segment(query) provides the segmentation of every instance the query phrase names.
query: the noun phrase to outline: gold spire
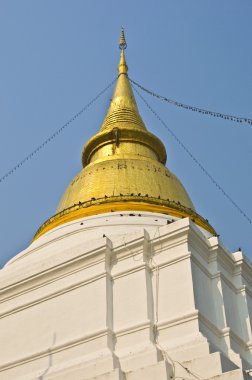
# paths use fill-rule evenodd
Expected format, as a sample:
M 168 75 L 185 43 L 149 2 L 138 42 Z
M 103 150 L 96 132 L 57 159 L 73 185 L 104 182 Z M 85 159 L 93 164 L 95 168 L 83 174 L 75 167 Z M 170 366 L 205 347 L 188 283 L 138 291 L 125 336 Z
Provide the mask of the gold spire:
M 122 28 L 119 46 L 121 50 L 121 54 L 118 69 L 118 77 L 113 96 L 107 114 L 99 132 L 88 141 L 83 150 L 82 157 L 83 168 L 72 181 L 66 190 L 58 207 L 57 213 L 42 225 L 36 234 L 35 239 L 52 229 L 58 226 L 83 217 L 116 211 L 142 211 L 155 212 L 179 217 L 189 217 L 197 224 L 210 232 L 214 234 L 215 232 L 208 222 L 195 212 L 194 207 L 186 191 L 178 178 L 165 167 L 166 159 L 166 150 L 159 138 L 147 131 L 139 113 L 128 76 L 128 69 L 125 57 L 125 50 L 127 46 L 123 29 Z
M 132 89 L 128 77 L 128 67 L 126 63 L 125 50 L 127 46 L 123 29 L 122 29 L 119 46 L 121 50 L 120 61 L 118 67 L 118 79 L 115 87 L 113 96 L 107 114 L 101 127 L 100 132 L 108 129 L 115 128 L 119 124 L 122 126 L 126 126 L 130 128 L 146 129 L 142 119 L 139 113 L 138 109 Z

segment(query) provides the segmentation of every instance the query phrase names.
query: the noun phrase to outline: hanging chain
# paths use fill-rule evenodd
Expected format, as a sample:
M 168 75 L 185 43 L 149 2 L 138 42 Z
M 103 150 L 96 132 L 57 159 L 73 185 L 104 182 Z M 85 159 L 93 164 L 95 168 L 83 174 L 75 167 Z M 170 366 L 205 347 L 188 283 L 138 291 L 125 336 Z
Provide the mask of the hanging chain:
M 132 84 L 133 84 L 150 95 L 159 99 L 167 102 L 178 107 L 186 109 L 195 112 L 214 117 L 221 118 L 226 120 L 233 121 L 239 123 L 245 123 L 251 125 L 252 125 L 252 119 L 226 114 L 221 113 L 204 109 L 197 107 L 181 103 L 171 99 L 165 97 L 147 89 L 138 83 L 133 80 L 129 78 Z
M 134 91 L 135 90 L 138 95 L 149 109 L 161 123 L 168 131 L 177 142 L 190 157 L 204 173 L 218 189 L 229 201 L 250 224 L 252 224 L 252 220 L 251 219 L 240 207 L 227 193 L 218 183 L 212 176 L 204 167 L 198 160 L 189 150 L 184 144 L 177 136 L 153 109 L 146 100 L 139 92 L 133 84 Z
M 96 101 L 114 84 L 117 78 L 116 78 L 111 82 L 101 91 L 88 103 L 78 112 L 72 117 L 63 125 L 50 136 L 42 143 L 24 158 L 10 170 L 0 178 L 0 184 L 4 181 L 24 164 L 29 160 L 33 158 L 36 154 L 50 142 L 56 138 L 62 131 L 71 124 L 83 113 Z

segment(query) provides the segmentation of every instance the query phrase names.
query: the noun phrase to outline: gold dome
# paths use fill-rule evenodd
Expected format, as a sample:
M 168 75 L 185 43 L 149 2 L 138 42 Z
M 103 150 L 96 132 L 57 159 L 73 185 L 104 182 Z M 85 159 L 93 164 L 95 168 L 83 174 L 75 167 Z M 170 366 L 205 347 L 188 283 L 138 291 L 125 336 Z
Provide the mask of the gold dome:
M 124 50 L 127 45 L 123 33 L 120 40 L 121 55 L 118 70 L 119 74 L 109 109 L 99 132 L 88 141 L 82 152 L 82 160 L 83 168 L 80 172 L 72 181 L 66 190 L 59 204 L 56 215 L 43 224 L 35 236 L 35 239 L 49 230 L 59 225 L 81 217 L 116 211 L 149 211 L 172 215 L 179 217 L 190 217 L 197 224 L 214 233 L 213 229 L 206 220 L 201 217 L 195 212 L 194 207 L 186 191 L 178 178 L 165 167 L 166 159 L 166 151 L 162 142 L 152 133 L 148 132 L 140 115 L 127 74 L 128 68 L 126 63 Z

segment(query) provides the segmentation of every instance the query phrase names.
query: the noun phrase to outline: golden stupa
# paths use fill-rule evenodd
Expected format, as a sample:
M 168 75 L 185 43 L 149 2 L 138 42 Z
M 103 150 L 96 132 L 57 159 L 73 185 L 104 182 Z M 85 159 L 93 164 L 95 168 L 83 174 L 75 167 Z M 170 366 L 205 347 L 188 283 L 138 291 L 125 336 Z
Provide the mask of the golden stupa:
M 193 205 L 185 189 L 176 176 L 165 167 L 166 159 L 166 150 L 162 142 L 154 135 L 148 131 L 139 113 L 128 76 L 128 68 L 126 63 L 125 54 L 126 43 L 123 29 L 120 39 L 121 54 L 118 69 L 118 77 L 109 109 L 99 132 L 90 139 L 85 146 L 82 153 L 82 160 L 83 168 L 80 172 L 72 181 L 66 190 L 58 206 L 57 213 L 43 224 L 35 235 L 35 239 L 55 227 L 82 217 L 117 211 L 148 211 L 171 215 L 177 217 L 189 217 L 197 224 L 215 235 L 214 230 L 207 221 L 196 213 Z

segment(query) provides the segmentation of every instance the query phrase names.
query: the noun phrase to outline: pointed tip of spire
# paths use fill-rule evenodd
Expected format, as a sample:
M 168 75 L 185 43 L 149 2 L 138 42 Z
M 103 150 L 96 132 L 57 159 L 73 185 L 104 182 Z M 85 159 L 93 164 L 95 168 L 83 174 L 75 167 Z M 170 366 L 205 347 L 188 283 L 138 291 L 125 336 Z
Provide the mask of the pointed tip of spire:
M 124 33 L 124 27 L 121 27 L 121 32 L 119 44 L 119 48 L 122 50 L 126 49 L 127 47 L 127 45 Z
M 120 38 L 119 47 L 121 49 L 121 53 L 120 60 L 118 68 L 119 75 L 122 74 L 127 74 L 128 68 L 127 64 L 126 63 L 125 55 L 124 51 L 127 47 L 127 45 L 124 33 L 124 29 L 122 26 L 121 30 L 121 34 Z
M 106 116 L 100 130 L 102 132 L 106 130 L 111 129 L 110 130 L 116 127 L 124 127 L 135 129 L 133 128 L 141 129 L 145 130 L 146 128 L 139 113 L 138 109 L 132 88 L 127 74 L 128 70 L 125 57 L 125 51 L 126 43 L 124 33 L 123 28 L 120 40 L 120 45 L 121 49 L 120 60 L 118 67 L 118 71 L 119 73 L 113 96 Z

